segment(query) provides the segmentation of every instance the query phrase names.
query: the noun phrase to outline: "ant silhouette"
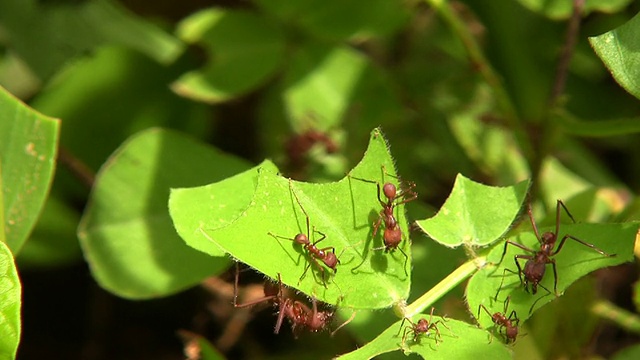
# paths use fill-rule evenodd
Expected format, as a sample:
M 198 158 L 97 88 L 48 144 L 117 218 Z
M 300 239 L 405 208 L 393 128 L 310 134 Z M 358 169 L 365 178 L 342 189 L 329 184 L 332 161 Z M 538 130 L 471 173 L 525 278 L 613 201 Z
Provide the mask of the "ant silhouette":
M 417 186 L 412 182 L 407 182 L 405 186 L 398 191 L 397 187 L 392 183 L 388 182 L 383 185 L 381 190 L 380 183 L 365 179 L 354 177 L 356 179 L 370 183 L 375 183 L 377 187 L 377 197 L 382 209 L 376 222 L 374 223 L 373 238 L 377 235 L 380 227 L 384 222 L 384 227 L 383 238 L 384 246 L 379 248 L 374 248 L 371 250 L 383 250 L 386 252 L 392 252 L 397 249 L 401 252 L 405 259 L 404 267 L 405 275 L 408 275 L 406 268 L 408 260 L 408 256 L 399 245 L 403 238 L 402 232 L 394 214 L 395 207 L 407 203 L 416 199 L 418 195 L 413 189 Z M 359 268 L 365 261 L 354 268 L 352 270 Z M 387 173 L 383 165 L 382 169 L 385 174 Z M 381 193 L 383 194 L 386 200 L 382 199 Z
M 302 233 L 297 234 L 293 239 L 276 235 L 270 232 L 268 234 L 276 239 L 279 238 L 289 240 L 301 245 L 307 255 L 309 260 L 298 282 L 298 285 L 305 276 L 312 263 L 322 274 L 323 284 L 326 289 L 325 268 L 317 261 L 320 260 L 328 268 L 333 270 L 334 274 L 337 273 L 337 265 L 341 263 L 335 253 L 335 248 L 333 247 L 318 248 L 316 245 L 326 238 L 325 234 L 317 230 L 313 229 L 314 233 L 318 233 L 322 236 L 313 242 L 310 241 L 310 222 L 309 217 L 292 187 L 292 181 L 289 179 L 289 187 L 297 202 L 305 216 L 307 232 L 306 234 Z
M 480 313 L 480 308 L 484 309 L 486 313 L 490 316 L 492 320 L 498 327 L 498 332 L 505 338 L 505 342 L 508 344 L 515 341 L 518 334 L 518 328 L 520 320 L 517 316 L 515 310 L 512 310 L 508 317 L 506 315 L 508 307 L 510 301 L 510 297 L 506 297 L 504 304 L 504 309 L 502 313 L 498 312 L 491 314 L 489 310 L 482 304 L 478 305 L 477 319 L 479 319 Z
M 552 257 L 558 254 L 561 250 L 567 239 L 571 239 L 581 244 L 590 248 L 604 256 L 609 257 L 617 256 L 614 254 L 608 254 L 595 246 L 566 233 L 561 239 L 557 249 L 553 250 L 558 239 L 560 223 L 561 207 L 575 224 L 575 220 L 565 205 L 561 200 L 557 200 L 555 232 L 545 232 L 540 236 L 538 229 L 534 220 L 530 203 L 527 204 L 527 211 L 536 237 L 540 245 L 540 250 L 536 251 L 518 243 L 508 240 L 506 241 L 502 255 L 498 264 L 502 262 L 507 251 L 507 246 L 511 245 L 533 254 L 529 255 L 518 254 L 513 257 L 516 264 L 520 281 L 524 285 L 525 291 L 536 294 L 538 286 L 543 287 L 548 293 L 552 293 L 540 283 L 545 273 L 546 265 L 551 264 L 554 272 L 554 294 L 558 298 L 557 285 L 558 278 L 555 259 Z M 504 278 L 505 271 L 515 272 L 506 268 L 503 272 L 503 278 L 499 289 L 494 298 L 496 300 L 501 289 Z M 518 260 L 527 260 L 523 270 Z M 529 283 L 531 286 L 531 291 L 529 291 Z
M 400 328 L 396 336 L 399 336 L 401 330 L 403 332 L 401 345 L 402 344 L 403 349 L 405 347 L 407 334 L 413 332 L 413 341 L 414 343 L 419 341 L 422 335 L 428 336 L 431 330 L 435 331 L 434 339 L 437 344 L 443 341 L 439 330 L 437 326 L 439 324 L 450 330 L 450 329 L 445 323 L 445 319 L 443 316 L 442 320 L 432 321 L 434 310 L 432 306 L 428 321 L 426 318 L 421 318 L 415 323 L 408 318 L 403 318 Z M 404 321 L 408 321 L 410 325 L 404 326 Z

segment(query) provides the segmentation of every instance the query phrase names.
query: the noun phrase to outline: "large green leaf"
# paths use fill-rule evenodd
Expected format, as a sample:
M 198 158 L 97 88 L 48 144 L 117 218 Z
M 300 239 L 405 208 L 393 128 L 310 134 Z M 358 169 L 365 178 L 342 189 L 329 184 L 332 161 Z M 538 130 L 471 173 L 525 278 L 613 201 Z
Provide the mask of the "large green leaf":
M 221 248 L 232 256 L 274 279 L 280 272 L 283 282 L 325 302 L 351 308 L 383 308 L 407 298 L 410 282 L 408 274 L 410 264 L 405 268 L 405 259 L 400 251 L 389 253 L 372 249 L 382 246 L 382 228 L 373 239 L 373 222 L 377 221 L 381 207 L 376 196 L 376 185 L 359 179 L 377 182 L 395 182 L 393 162 L 381 132 L 377 129 L 372 132 L 369 146 L 362 161 L 352 170 L 349 176 L 336 183 L 318 184 L 295 182 L 277 175 L 269 165 L 257 169 L 257 184 L 229 193 L 224 196 L 241 196 L 248 207 L 244 209 L 237 207 L 232 211 L 225 210 L 224 202 L 221 207 L 224 215 L 233 217 L 219 219 L 216 200 L 222 189 L 238 189 L 230 180 L 198 189 L 177 189 L 172 191 L 170 209 L 176 228 L 190 245 L 201 249 L 203 238 L 208 240 L 210 249 Z M 306 233 L 306 219 L 301 207 L 308 213 L 311 228 L 326 234 L 326 238 L 317 247 L 334 247 L 341 262 L 337 267 L 337 273 L 327 277 L 326 289 L 318 269 L 312 268 L 304 279 L 300 280 L 308 261 L 307 254 L 290 240 L 275 238 L 269 233 L 292 239 L 297 233 Z M 408 231 L 402 205 L 396 211 L 396 217 L 405 236 L 399 247 L 410 257 L 410 247 L 407 238 Z M 191 236 L 194 230 L 183 225 L 189 215 L 193 219 L 189 222 L 203 224 L 198 229 L 202 238 L 198 240 Z M 209 219 L 217 219 L 217 227 L 208 227 Z M 203 202 L 212 202 L 209 206 L 196 205 Z M 216 210 L 193 212 L 202 209 Z M 386 168 L 386 176 L 381 168 Z M 311 237 L 319 238 L 317 233 Z
M 0 358 L 5 359 L 14 359 L 20 339 L 21 325 L 20 317 L 21 299 L 21 284 L 15 266 L 11 250 L 0 240 L 0 334 Z M 0 223 L 0 233 L 4 229 Z
M 622 224 L 561 224 L 559 234 L 560 239 L 567 233 L 594 245 L 608 254 L 617 254 L 613 257 L 606 257 L 587 247 L 568 238 L 560 253 L 554 256 L 558 273 L 557 285 L 558 293 L 562 294 L 573 282 L 593 271 L 600 268 L 616 265 L 633 260 L 633 248 L 640 223 L 626 223 Z M 488 263 L 472 277 L 465 291 L 470 311 L 476 316 L 479 304 L 484 304 L 492 314 L 496 312 L 503 312 L 503 304 L 506 298 L 510 296 L 509 313 L 514 309 L 522 323 L 530 316 L 530 312 L 553 300 L 556 297 L 540 287 L 535 295 L 526 292 L 520 283 L 513 257 L 518 254 L 532 255 L 523 250 L 511 245 L 507 246 L 507 251 L 502 262 L 498 264 L 504 248 L 504 244 L 498 244 L 487 256 Z M 535 250 L 539 250 L 539 244 L 532 230 L 520 234 L 510 240 Z M 540 284 L 553 292 L 554 280 L 552 265 L 547 265 L 544 277 Z M 485 327 L 492 326 L 491 319 L 485 314 L 480 316 L 479 323 Z M 554 228 L 541 228 L 541 232 L 554 230 Z M 526 260 L 520 260 L 523 270 Z M 505 268 L 513 272 L 504 272 Z M 499 297 L 494 301 L 497 293 Z
M 0 190 L 4 192 L 4 215 L 6 238 L 7 245 L 17 254 L 31 231 L 43 206 L 45 198 L 49 190 L 54 169 L 59 127 L 59 122 L 55 119 L 47 117 L 33 110 L 9 94 L 0 86 L 0 159 L 3 169 L 3 186 Z
M 640 98 L 640 13 L 623 25 L 613 30 L 598 36 L 589 38 L 590 44 L 620 85 L 635 97 Z
M 401 321 L 396 322 L 377 337 L 360 348 L 350 353 L 339 356 L 337 359 L 343 360 L 358 359 L 370 359 L 384 353 L 401 350 L 403 346 L 402 340 L 405 330 L 407 331 L 404 341 L 404 346 L 406 353 L 416 353 L 425 359 L 510 359 L 511 355 L 509 350 L 498 341 L 491 341 L 488 333 L 465 322 L 452 319 L 444 320 L 440 317 L 432 317 L 433 322 L 441 321 L 436 325 L 443 341 L 435 342 L 435 330 L 431 330 L 430 334 L 422 334 L 413 342 L 413 333 L 406 322 L 401 328 Z M 429 314 L 421 314 L 411 318 L 415 324 L 421 318 L 429 319 Z
M 217 258 L 212 258 L 185 245 L 173 229 L 167 208 L 170 187 L 198 185 L 229 176 L 248 167 L 245 162 L 218 152 L 178 133 L 156 129 L 151 129 L 132 137 L 109 159 L 98 174 L 90 200 L 90 204 L 83 217 L 78 233 L 85 256 L 90 265 L 93 275 L 101 286 L 117 295 L 129 298 L 148 298 L 170 294 L 200 282 L 205 277 L 219 272 L 228 266 L 228 261 L 222 252 L 216 253 Z
M 210 52 L 210 58 L 204 68 L 186 73 L 173 83 L 172 89 L 183 96 L 210 103 L 225 101 L 243 94 L 257 87 L 274 74 L 283 59 L 285 47 L 284 34 L 277 24 L 264 17 L 242 10 L 227 10 L 219 8 L 201 10 L 182 21 L 178 29 L 179 36 L 188 43 L 201 45 Z
M 182 50 L 183 44 L 150 23 L 137 18 L 115 2 L 108 0 L 95 0 L 67 2 L 26 0 L 6 0 L 0 2 L 0 21 L 12 47 L 41 79 L 47 79 L 72 58 L 105 43 L 120 44 L 133 48 L 150 56 L 161 62 L 166 63 L 173 61 Z
M 459 174 L 449 197 L 436 216 L 429 219 L 416 221 L 419 227 L 432 238 L 445 246 L 454 247 L 464 244 L 472 246 L 485 246 L 498 239 L 507 232 L 521 208 L 529 187 L 529 181 L 523 181 L 515 185 L 507 187 L 493 187 L 477 183 Z

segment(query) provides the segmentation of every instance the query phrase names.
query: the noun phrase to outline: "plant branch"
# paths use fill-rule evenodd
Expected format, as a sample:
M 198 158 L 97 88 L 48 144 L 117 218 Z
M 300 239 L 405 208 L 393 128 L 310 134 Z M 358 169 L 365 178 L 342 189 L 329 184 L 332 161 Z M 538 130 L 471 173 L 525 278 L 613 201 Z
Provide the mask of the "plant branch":
M 640 334 L 640 317 L 633 313 L 621 308 L 610 302 L 605 300 L 599 300 L 592 305 L 590 310 L 594 314 L 600 317 L 608 320 L 616 324 L 622 328 L 628 331 Z
M 83 161 L 78 158 L 67 149 L 63 146 L 59 146 L 58 161 L 64 166 L 69 169 L 71 173 L 85 185 L 91 189 L 95 181 L 95 174 Z
M 401 315 L 404 317 L 411 317 L 422 312 L 463 281 L 477 271 L 479 267 L 478 264 L 482 264 L 486 262 L 486 257 L 479 257 L 468 261 L 459 267 L 418 299 L 400 310 Z

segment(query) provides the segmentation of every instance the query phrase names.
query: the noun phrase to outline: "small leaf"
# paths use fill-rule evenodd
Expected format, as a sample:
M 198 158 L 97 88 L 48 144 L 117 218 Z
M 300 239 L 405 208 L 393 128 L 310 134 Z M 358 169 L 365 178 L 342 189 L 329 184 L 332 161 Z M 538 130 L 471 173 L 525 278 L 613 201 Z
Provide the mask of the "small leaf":
M 192 15 L 179 24 L 178 34 L 185 42 L 202 44 L 210 53 L 209 63 L 202 69 L 189 72 L 181 76 L 171 87 L 175 92 L 184 96 L 209 103 L 222 102 L 250 91 L 261 84 L 276 71 L 284 56 L 285 44 L 284 34 L 279 25 L 266 18 L 250 12 L 238 10 L 206 9 Z
M 3 186 L 0 191 L 3 191 L 6 244 L 11 248 L 13 253 L 17 254 L 32 230 L 43 205 L 51 184 L 54 168 L 59 128 L 58 120 L 47 117 L 31 109 L 0 87 L 0 135 L 0 161 L 2 166 Z
M 531 10 L 544 15 L 552 19 L 560 20 L 569 18 L 573 11 L 573 2 L 565 0 L 519 0 L 520 3 Z M 633 0 L 585 0 L 583 7 L 583 14 L 588 14 L 594 11 L 598 11 L 608 13 L 614 13 L 619 11 L 628 5 Z
M 389 253 L 372 249 L 382 246 L 382 230 L 372 239 L 373 227 L 372 223 L 378 220 L 381 207 L 376 194 L 376 183 L 394 182 L 393 164 L 386 143 L 379 130 L 374 130 L 364 158 L 352 171 L 348 177 L 334 183 L 318 184 L 295 182 L 276 175 L 271 167 L 258 167 L 257 184 L 245 190 L 242 197 L 246 199 L 246 191 L 254 195 L 245 211 L 239 207 L 225 215 L 233 214 L 232 218 L 216 220 L 218 227 L 200 227 L 200 233 L 209 240 L 211 249 L 220 248 L 234 257 L 274 279 L 280 272 L 283 282 L 325 302 L 351 308 L 366 308 L 370 309 L 387 307 L 407 297 L 410 283 L 409 276 L 405 273 L 410 267 L 409 261 L 405 270 L 405 258 L 399 250 Z M 340 261 L 335 275 L 328 269 L 327 289 L 323 285 L 322 274 L 314 265 L 307 273 L 305 279 L 300 280 L 309 260 L 305 251 L 291 240 L 297 233 L 307 233 L 306 217 L 302 211 L 301 205 L 309 216 L 312 241 L 321 237 L 314 229 L 325 234 L 327 238 L 317 245 L 319 248 L 334 247 Z M 173 191 L 170 203 L 171 212 L 177 229 L 183 228 L 185 206 L 180 199 L 192 191 L 201 193 L 203 189 L 178 189 Z M 398 206 L 396 217 L 405 237 L 400 246 L 410 259 L 410 247 L 406 236 L 408 229 L 403 206 Z M 201 206 L 198 213 L 191 213 L 192 219 L 206 225 L 210 218 L 218 219 L 210 212 L 201 212 L 207 206 Z M 216 194 L 215 186 L 232 186 L 224 181 L 213 185 L 207 190 Z M 215 200 L 210 197 L 201 197 L 197 201 L 208 202 Z M 191 244 L 194 240 L 187 236 L 184 240 Z M 199 248 L 202 242 L 191 245 Z M 387 175 L 383 174 L 382 167 L 386 169 Z M 358 180 L 366 179 L 375 183 Z
M 20 339 L 21 325 L 20 319 L 21 299 L 21 284 L 16 270 L 15 265 L 11 251 L 4 242 L 0 242 L 0 335 L 0 358 L 5 359 L 14 359 Z M 1 224 L 0 230 L 3 230 Z
M 226 177 L 248 167 L 245 162 L 215 151 L 175 132 L 151 128 L 131 138 L 109 159 L 97 176 L 90 200 L 90 204 L 83 217 L 78 232 L 85 257 L 89 263 L 94 277 L 102 287 L 122 297 L 141 299 L 171 294 L 193 285 L 210 275 L 218 273 L 229 265 L 227 260 L 220 251 L 214 259 L 185 245 L 173 228 L 167 209 L 167 202 L 171 187 L 196 185 Z
M 449 197 L 438 213 L 430 219 L 416 221 L 419 227 L 433 239 L 446 246 L 455 247 L 464 244 L 474 246 L 485 246 L 495 241 L 508 231 L 514 219 L 520 211 L 528 190 L 530 182 L 527 180 L 510 187 L 493 187 L 477 183 L 459 174 Z
M 360 348 L 350 353 L 342 355 L 336 358 L 342 360 L 359 359 L 371 359 L 381 354 L 402 349 L 402 339 L 405 328 L 407 332 L 404 343 L 407 353 L 416 353 L 425 359 L 471 359 L 475 358 L 490 359 L 510 359 L 511 355 L 509 350 L 498 341 L 490 341 L 490 336 L 487 332 L 465 322 L 453 319 L 444 320 L 440 317 L 433 316 L 433 322 L 441 321 L 437 325 L 443 341 L 436 343 L 434 329 L 428 334 L 421 334 L 414 343 L 413 338 L 413 333 L 407 322 L 401 327 L 401 320 L 395 323 L 383 332 L 376 338 Z M 422 314 L 412 318 L 415 324 L 421 318 L 429 319 L 429 314 Z
M 606 257 L 591 249 L 569 238 L 559 253 L 551 258 L 556 260 L 558 279 L 557 287 L 559 295 L 563 293 L 573 282 L 597 269 L 624 263 L 633 260 L 633 247 L 640 223 L 625 223 L 623 224 L 564 224 L 560 225 L 559 240 L 567 233 L 593 245 L 609 254 L 617 254 L 613 257 Z M 546 292 L 541 286 L 536 295 L 527 293 L 521 285 L 514 262 L 514 255 L 533 255 L 515 246 L 509 245 L 503 260 L 499 265 L 488 264 L 474 275 L 467 285 L 466 294 L 470 311 L 476 316 L 479 304 L 484 304 L 492 314 L 496 312 L 503 312 L 505 299 L 510 296 L 508 313 L 515 310 L 522 323 L 530 316 L 530 310 L 534 310 L 553 300 L 555 296 Z M 539 245 L 534 233 L 530 231 L 520 234 L 511 240 L 538 251 Z M 540 284 L 553 292 L 554 280 L 552 265 L 547 265 L 545 274 Z M 504 244 L 499 244 L 493 248 L 486 258 L 489 263 L 498 264 L 504 248 Z M 484 311 L 480 316 L 479 323 L 486 328 L 494 324 Z M 541 228 L 539 232 L 554 231 L 554 228 Z M 520 260 L 521 268 L 524 268 L 526 260 Z M 497 301 L 493 300 L 500 288 Z M 512 273 L 503 271 L 508 268 Z M 535 309 L 531 308 L 535 302 Z
M 640 98 L 640 51 L 638 50 L 640 35 L 640 13 L 633 17 L 633 18 L 623 25 L 613 30 L 598 36 L 589 38 L 590 43 L 594 50 L 610 71 L 617 82 L 627 91 L 637 98 Z

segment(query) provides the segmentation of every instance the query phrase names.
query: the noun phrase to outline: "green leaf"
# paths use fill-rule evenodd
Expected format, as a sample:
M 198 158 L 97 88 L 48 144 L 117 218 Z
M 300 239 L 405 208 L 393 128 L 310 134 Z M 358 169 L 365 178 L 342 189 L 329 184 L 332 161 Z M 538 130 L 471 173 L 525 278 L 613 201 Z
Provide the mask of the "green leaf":
M 320 130 L 328 130 L 338 125 L 342 120 L 348 108 L 363 74 L 368 64 L 367 59 L 356 51 L 346 47 L 335 47 L 313 43 L 300 49 L 295 55 L 285 81 L 284 99 L 287 111 L 294 123 L 294 130 L 301 132 L 311 127 Z M 321 119 L 311 126 L 303 122 L 308 122 L 310 117 Z
M 174 60 L 182 51 L 183 45 L 177 40 L 150 23 L 136 17 L 116 2 L 105 0 L 92 0 L 77 2 L 45 2 L 33 0 L 9 0 L 0 2 L 0 20 L 12 47 L 41 79 L 47 79 L 56 72 L 72 58 L 83 54 L 105 43 L 120 44 L 130 47 L 144 53 L 160 62 L 168 63 Z
M 31 231 L 44 204 L 45 198 L 49 190 L 54 170 L 59 124 L 58 120 L 47 117 L 33 110 L 13 97 L 0 87 L 0 159 L 3 169 L 4 214 L 6 242 L 14 254 L 18 253 Z
M 187 211 L 194 220 L 204 225 L 199 228 L 201 235 L 209 241 L 212 249 L 220 248 L 234 257 L 274 279 L 281 273 L 283 283 L 296 288 L 325 302 L 351 308 L 383 308 L 407 298 L 410 284 L 409 276 L 405 274 L 405 259 L 400 251 L 388 253 L 372 250 L 382 246 L 382 230 L 372 239 L 373 228 L 372 223 L 377 221 L 381 208 L 376 193 L 376 185 L 356 178 L 377 182 L 394 182 L 393 162 L 381 132 L 377 129 L 372 132 L 369 146 L 362 161 L 353 169 L 349 176 L 336 183 L 318 184 L 295 182 L 279 176 L 269 167 L 260 167 L 257 171 L 257 184 L 235 192 L 232 196 L 242 196 L 246 204 L 251 192 L 251 200 L 246 209 L 238 207 L 226 214 L 234 217 L 218 219 L 218 227 L 207 227 L 208 219 L 217 219 L 216 212 L 204 211 L 197 214 L 191 211 L 196 202 L 214 201 L 213 195 L 205 196 L 202 189 L 177 189 L 171 192 L 170 210 L 177 229 L 182 228 Z M 334 247 L 340 261 L 335 275 L 331 274 L 325 289 L 320 274 L 314 266 L 301 281 L 300 279 L 309 261 L 304 251 L 290 240 L 272 237 L 269 233 L 292 239 L 297 233 L 306 233 L 306 219 L 295 197 L 296 195 L 309 217 L 311 228 L 326 234 L 326 238 L 317 247 Z M 408 230 L 402 206 L 398 206 L 396 217 L 405 236 L 399 247 L 410 257 L 410 247 L 406 237 Z M 216 195 L 216 186 L 236 188 L 225 182 L 210 185 L 206 191 Z M 319 239 L 319 234 L 313 234 L 311 239 Z M 202 245 L 201 241 L 192 245 L 198 248 Z M 185 241 L 190 244 L 194 240 L 187 237 Z M 203 196 L 190 196 L 191 191 Z M 389 175 L 384 175 L 382 169 L 383 165 Z
M 520 3 L 528 8 L 532 11 L 542 14 L 553 19 L 566 19 L 570 17 L 573 11 L 573 2 L 565 0 L 519 0 Z M 583 14 L 588 14 L 594 11 L 598 11 L 608 13 L 618 12 L 632 2 L 632 0 L 585 0 L 583 7 Z
M 560 224 L 559 240 L 567 233 L 597 247 L 608 254 L 617 254 L 613 257 L 606 257 L 575 241 L 568 239 L 559 253 L 552 258 L 556 261 L 558 279 L 557 287 L 559 295 L 563 293 L 573 282 L 597 269 L 624 263 L 633 260 L 633 247 L 640 223 L 611 224 Z M 504 248 L 502 243 L 493 248 L 487 257 L 488 264 L 474 275 L 467 285 L 466 294 L 470 311 L 476 316 L 479 304 L 484 304 L 492 314 L 496 312 L 503 312 L 505 299 L 510 296 L 509 313 L 514 309 L 522 323 L 530 316 L 530 310 L 534 310 L 553 300 L 555 296 L 546 292 L 543 288 L 539 287 L 536 295 L 527 293 L 521 285 L 514 262 L 514 255 L 533 255 L 509 244 L 503 261 L 498 265 Z M 512 240 L 538 252 L 539 246 L 538 241 L 532 231 L 521 233 Z M 545 275 L 540 284 L 553 292 L 554 278 L 551 264 L 547 265 Z M 491 319 L 485 314 L 480 316 L 479 323 L 486 328 L 492 325 Z M 544 231 L 554 231 L 554 227 L 539 229 L 541 236 Z M 521 260 L 520 264 L 523 269 L 527 260 Z M 493 300 L 500 288 L 497 301 Z M 515 273 L 504 272 L 505 268 Z M 535 309 L 531 308 L 535 302 Z
M 640 132 L 640 118 L 611 119 L 605 120 L 588 120 L 590 121 L 581 120 L 567 113 L 556 113 L 553 117 L 564 132 L 573 135 L 587 137 L 606 137 L 633 134 Z
M 375 36 L 381 37 L 391 35 L 398 30 L 409 18 L 407 9 L 403 4 L 385 0 L 359 0 L 355 1 L 327 0 L 301 0 L 297 1 L 277 0 L 258 0 L 258 5 L 267 11 L 272 13 L 287 23 L 294 23 L 319 38 L 327 38 L 335 40 L 346 40 L 353 37 L 365 38 Z
M 598 36 L 589 38 L 589 42 L 597 54 L 607 67 L 617 82 L 626 90 L 637 98 L 640 98 L 640 51 L 638 50 L 640 39 L 640 13 L 633 17 L 633 18 L 623 25 L 613 30 Z
M 446 246 L 455 247 L 464 244 L 472 246 L 485 246 L 495 241 L 508 231 L 514 219 L 520 211 L 523 202 L 527 194 L 530 182 L 526 180 L 510 187 L 493 187 L 477 183 L 459 174 L 449 197 L 438 213 L 430 219 L 416 221 L 419 227 L 433 239 Z
M 453 319 L 444 320 L 440 317 L 433 317 L 434 322 L 441 321 L 437 324 L 442 340 L 436 344 L 434 330 L 429 334 L 422 334 L 414 343 L 413 333 L 406 322 L 401 328 L 401 320 L 395 323 L 384 331 L 376 338 L 353 352 L 339 356 L 337 359 L 343 360 L 358 359 L 371 359 L 381 354 L 402 349 L 403 332 L 407 329 L 406 337 L 404 343 L 407 353 L 416 353 L 425 359 L 471 359 L 475 358 L 498 359 L 510 359 L 511 355 L 509 350 L 498 341 L 490 341 L 490 337 L 487 332 L 467 323 Z M 419 318 L 429 319 L 429 314 L 422 314 L 411 318 L 416 324 Z
M 4 242 L 0 242 L 0 334 L 0 358 L 5 359 L 14 359 L 19 344 L 21 328 L 20 316 L 21 302 L 21 284 L 15 266 L 11 251 Z M 0 230 L 2 230 L 1 224 Z
M 211 53 L 208 63 L 204 68 L 185 73 L 171 86 L 175 92 L 186 97 L 209 103 L 226 101 L 250 91 L 262 84 L 276 71 L 283 59 L 285 47 L 284 33 L 277 24 L 266 18 L 247 11 L 213 8 L 200 11 L 183 20 L 177 31 L 180 38 L 191 44 L 200 44 Z
M 149 298 L 171 294 L 198 283 L 207 276 L 218 273 L 229 265 L 227 258 L 212 258 L 185 245 L 173 228 L 167 209 L 167 202 L 171 187 L 196 185 L 227 177 L 248 167 L 246 163 L 228 155 L 220 153 L 175 132 L 151 128 L 131 138 L 109 159 L 98 174 L 90 199 L 90 204 L 83 217 L 78 232 L 84 254 L 98 283 L 106 289 L 120 296 L 138 299 Z M 217 256 L 221 257 L 224 253 L 218 252 Z

